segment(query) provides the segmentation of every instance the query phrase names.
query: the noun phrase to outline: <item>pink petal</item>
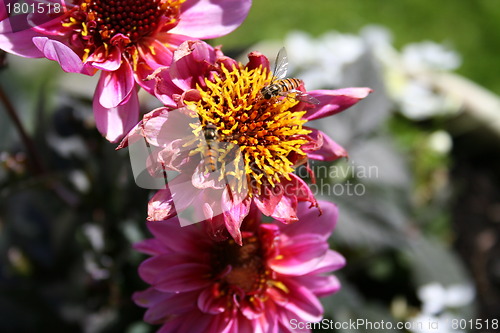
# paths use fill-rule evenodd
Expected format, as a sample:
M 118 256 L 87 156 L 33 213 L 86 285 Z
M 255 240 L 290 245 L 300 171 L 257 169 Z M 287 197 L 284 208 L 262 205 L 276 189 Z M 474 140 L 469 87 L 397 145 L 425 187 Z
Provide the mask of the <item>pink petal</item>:
M 134 77 L 132 69 L 128 61 L 122 61 L 121 65 L 117 71 L 102 71 L 96 90 L 94 100 L 96 97 L 101 105 L 106 108 L 113 108 L 123 103 L 131 94 L 134 89 L 135 85 Z
M 150 144 L 159 147 L 168 147 L 175 141 L 179 140 L 186 141 L 191 140 L 194 136 L 192 126 L 200 125 L 199 119 L 190 117 L 192 111 L 187 108 L 182 108 L 170 111 L 166 108 L 159 108 L 155 114 L 144 118 L 143 123 L 143 133 Z
M 96 126 L 100 133 L 110 142 L 117 142 L 137 124 L 139 116 L 139 102 L 136 90 L 132 90 L 127 101 L 124 104 L 109 108 L 105 107 L 99 103 L 98 92 L 94 96 L 93 105 L 94 115 L 96 123 Z
M 185 173 L 181 173 L 171 180 L 170 179 L 167 185 L 168 189 L 164 189 L 157 192 L 150 201 L 148 205 L 148 221 L 161 221 L 177 215 L 177 212 L 181 212 L 191 205 L 195 200 L 199 200 L 199 196 L 203 194 L 203 191 L 192 186 L 191 177 L 188 172 Z
M 169 32 L 173 33 L 190 36 L 194 38 L 205 39 L 216 38 L 227 34 L 235 29 L 241 24 L 248 14 L 251 4 L 251 0 L 189 0 L 181 6 L 181 17 L 178 25 Z
M 211 321 L 207 328 L 205 332 L 213 332 L 228 333 L 251 332 L 251 331 L 240 330 L 240 326 L 239 325 L 241 321 L 238 317 L 241 317 L 236 314 L 232 314 L 224 313 L 219 315 L 207 315 L 207 317 L 211 317 Z
M 242 223 L 244 218 L 248 215 L 250 208 L 250 200 L 237 200 L 236 202 L 232 202 L 229 198 L 228 192 L 226 187 L 222 199 L 222 209 L 223 209 L 226 227 L 228 231 L 231 235 L 237 244 L 242 245 L 242 239 L 240 229 Z
M 308 322 L 315 322 L 321 320 L 323 313 L 323 308 L 317 297 L 307 288 L 297 283 L 291 279 L 285 279 L 284 281 L 289 290 L 287 303 L 283 305 L 285 309 L 291 313 L 286 316 L 291 317 L 297 316 L 301 321 Z
M 34 37 L 33 42 L 39 50 L 43 53 L 46 58 L 50 60 L 57 61 L 65 72 L 71 72 L 76 73 L 89 74 L 90 72 L 81 59 L 73 50 L 64 44 L 58 41 L 50 39 L 46 37 Z
M 217 318 L 211 315 L 207 315 L 202 313 L 198 310 L 194 310 L 189 313 L 183 316 L 174 317 L 174 318 L 166 322 L 156 333 L 170 333 L 179 332 L 200 333 L 215 332 L 219 332 L 223 333 L 222 329 L 217 326 L 216 330 L 208 328 L 213 325 L 213 321 Z
M 198 41 L 188 41 L 181 44 L 174 54 L 174 60 L 169 69 L 169 74 L 173 83 L 183 90 L 188 90 L 192 88 L 196 88 L 196 84 L 204 82 L 206 72 L 210 66 L 215 63 L 216 57 L 214 49 L 208 44 Z
M 0 20 L 4 20 L 8 18 L 8 13 L 7 8 L 5 3 L 4 5 L 3 1 L 1 6 L 0 4 Z M 0 31 L 1 33 L 1 29 Z
M 66 36 L 62 36 L 64 32 L 62 31 L 67 31 L 67 28 L 63 27 L 63 23 L 69 21 L 69 18 L 73 12 L 71 10 L 76 4 L 69 4 L 69 1 L 51 0 L 44 1 L 38 0 L 27 0 L 26 2 L 36 3 L 45 2 L 59 3 L 63 6 L 62 9 L 62 14 L 54 15 L 48 11 L 44 13 L 36 13 L 31 16 L 33 30 L 36 31 L 45 36 L 61 36 L 61 41 L 68 38 Z
M 204 264 L 192 263 L 187 263 L 176 265 L 169 265 L 169 267 L 162 271 L 162 273 L 154 285 L 156 289 L 166 292 L 176 292 L 174 293 L 196 290 L 208 287 L 212 282 L 208 279 L 211 275 L 212 268 Z
M 330 90 L 317 90 L 307 92 L 320 101 L 320 104 L 309 110 L 307 112 L 304 118 L 308 120 L 313 120 L 336 114 L 348 108 L 368 96 L 373 90 L 369 88 L 344 88 L 346 89 Z
M 265 312 L 258 318 L 251 321 L 253 328 L 252 330 L 249 330 L 249 332 L 260 333 L 279 333 L 278 317 L 276 314 L 277 312 L 275 304 L 271 302 L 267 302 L 266 305 Z
M 91 64 L 93 67 L 107 71 L 115 71 L 120 68 L 122 59 L 121 55 L 121 51 L 118 47 L 114 46 L 110 47 L 109 54 L 106 50 L 104 46 L 100 46 L 97 50 L 92 53 L 87 60 L 87 63 Z
M 139 73 L 136 73 L 136 80 L 142 88 L 149 92 L 154 92 L 155 96 L 166 106 L 174 107 L 178 104 L 174 99 L 174 95 L 182 95 L 183 90 L 173 83 L 170 74 L 169 67 L 160 67 L 147 77 L 147 80 L 142 79 L 149 71 L 149 67 L 143 64 L 139 64 L 138 69 Z
M 291 312 L 286 310 L 281 309 L 278 313 L 278 319 L 279 323 L 280 333 L 311 333 L 311 330 L 304 326 L 299 326 L 293 329 L 290 327 L 290 323 L 305 323 L 305 320 L 297 315 Z
M 149 323 L 156 324 L 161 323 L 175 315 L 183 315 L 194 310 L 196 306 L 196 299 L 199 293 L 198 290 L 194 292 L 186 292 L 177 294 L 171 293 L 160 293 L 167 296 L 153 304 L 150 305 L 144 316 L 144 320 Z
M 331 272 L 339 269 L 345 266 L 346 262 L 345 258 L 337 252 L 332 250 L 328 250 L 326 254 L 321 261 L 310 274 L 318 274 L 327 272 Z
M 317 206 L 317 201 L 315 198 L 314 194 L 309 187 L 306 182 L 295 174 L 290 174 L 291 181 L 284 181 L 285 193 L 286 196 L 291 196 L 295 195 L 299 201 L 306 201 L 312 204 L 308 207 Z
M 310 205 L 306 203 L 299 203 L 297 213 L 300 222 L 281 226 L 282 232 L 292 238 L 293 237 L 308 234 L 315 234 L 320 236 L 325 240 L 330 236 L 336 224 L 338 216 L 338 210 L 336 205 L 327 201 L 319 201 L 318 203 L 322 212 L 320 215 L 316 209 L 310 209 Z
M 313 276 L 310 274 L 302 276 L 298 276 L 293 278 L 297 283 L 306 287 L 318 297 L 322 297 L 327 296 L 336 292 L 341 288 L 341 284 L 337 277 L 333 275 L 317 276 Z
M 212 315 L 221 313 L 225 311 L 227 306 L 227 297 L 220 295 L 217 296 L 211 288 L 205 288 L 199 295 L 197 302 L 197 305 L 200 310 L 205 313 L 212 314 Z
M 154 94 L 156 84 L 155 80 L 149 77 L 153 72 L 150 67 L 145 62 L 141 62 L 136 65 L 136 69 L 134 71 L 134 79 L 137 84 L 150 94 Z M 169 103 L 162 103 L 165 105 L 169 105 L 174 106 L 173 104 Z
M 259 52 L 254 51 L 248 54 L 249 61 L 246 66 L 249 69 L 255 69 L 260 67 L 265 68 L 269 71 L 270 65 L 268 58 Z
M 261 245 L 264 250 L 263 255 L 267 258 L 273 258 L 279 255 L 279 248 L 278 243 L 280 239 L 280 228 L 276 225 L 269 223 L 262 223 L 258 225 L 259 231 L 259 238 L 262 245 Z M 254 218 L 252 215 L 249 215 L 249 219 L 255 223 L 260 223 L 260 216 Z
M 142 291 L 136 292 L 132 295 L 132 298 L 136 304 L 142 307 L 150 307 L 170 297 L 170 294 L 161 292 L 151 287 L 147 289 Z
M 154 236 L 156 240 L 161 241 L 165 248 L 164 252 L 181 253 L 191 253 L 199 251 L 200 247 L 204 244 L 206 240 L 200 238 L 204 235 L 203 231 L 204 230 L 197 225 L 193 225 L 182 227 L 179 224 L 175 219 L 170 219 L 172 220 L 157 222 L 148 222 L 147 225 L 148 228 Z
M 128 147 L 128 146 L 137 142 L 140 140 L 145 140 L 143 135 L 142 134 L 142 129 L 143 125 L 142 121 L 140 121 L 126 134 L 120 143 L 115 149 L 115 150 L 119 150 Z
M 225 220 L 223 215 L 219 214 L 210 219 L 203 223 L 204 228 L 206 233 L 210 236 L 210 239 L 216 242 L 226 241 L 228 238 L 226 230 Z
M 275 219 L 284 223 L 292 223 L 298 221 L 296 214 L 297 201 L 297 197 L 294 195 L 289 196 L 283 195 L 270 216 Z
M 178 266 L 186 263 L 187 262 L 193 262 L 194 258 L 192 256 L 185 254 L 180 254 L 166 253 L 164 254 L 148 258 L 140 264 L 138 271 L 141 278 L 145 281 L 150 284 L 154 284 L 160 279 L 166 276 L 162 273 L 168 270 L 170 270 L 172 266 Z
M 140 306 L 148 308 L 144 316 L 145 321 L 152 324 L 159 324 L 170 318 L 172 315 L 183 314 L 194 309 L 196 306 L 196 299 L 199 293 L 200 292 L 189 292 L 177 294 L 161 292 L 153 288 L 149 288 L 143 291 L 134 293 L 132 297 L 135 303 Z
M 238 325 L 238 326 L 233 328 L 234 332 L 236 333 L 243 332 L 262 333 L 267 332 L 272 333 L 272 331 L 263 331 L 260 327 L 256 328 L 255 324 L 256 320 L 248 320 L 245 318 L 243 318 L 237 321 Z
M 280 256 L 276 259 L 269 260 L 270 267 L 275 271 L 281 274 L 290 275 L 301 275 L 308 274 L 316 268 L 328 250 L 328 244 L 321 236 L 310 234 L 306 234 L 290 238 L 288 244 L 284 244 L 280 249 Z
M 197 118 L 193 119 L 182 112 L 188 108 L 182 108 L 174 110 L 163 107 L 154 110 L 144 115 L 142 120 L 133 127 L 118 146 L 116 150 L 122 149 L 140 140 L 147 140 L 147 142 L 157 155 L 161 155 L 166 153 L 173 154 L 177 153 L 172 149 L 179 149 L 175 147 L 179 145 L 182 153 L 188 151 L 192 148 L 185 146 L 186 140 L 190 140 L 193 135 L 189 124 L 195 124 L 200 122 Z M 169 160 L 175 160 L 171 156 Z
M 284 223 L 292 223 L 298 220 L 296 212 L 298 201 L 307 201 L 311 203 L 311 206 L 317 206 L 316 199 L 307 184 L 295 174 L 290 174 L 290 180 L 283 179 L 281 184 L 282 192 L 282 197 L 277 196 L 275 197 L 281 199 L 274 208 L 274 210 L 270 216 Z
M 148 221 L 161 221 L 166 220 L 171 218 L 177 214 L 173 201 L 172 196 L 169 189 L 164 189 L 156 192 L 154 196 L 150 200 L 148 204 Z
M 165 246 L 160 240 L 156 239 L 148 239 L 134 244 L 133 247 L 136 250 L 143 253 L 151 255 L 155 255 L 164 253 L 168 252 L 168 250 Z
M 154 95 L 157 81 L 149 77 L 149 76 L 157 70 L 162 67 L 170 66 L 173 58 L 173 50 L 189 37 L 184 36 L 179 40 L 178 35 L 162 34 L 154 37 L 144 37 L 138 46 L 139 58 L 141 59 L 134 70 L 135 81 L 149 93 Z M 163 96 L 166 100 L 161 99 L 164 105 L 176 105 L 172 101 L 172 93 L 168 92 Z
M 189 39 L 189 37 L 169 34 L 163 34 L 154 37 L 156 38 L 149 37 L 142 40 L 138 49 L 141 57 L 151 69 L 153 71 L 160 67 L 169 66 L 173 58 L 174 50 L 183 42 Z
M 6 52 L 20 56 L 32 58 L 36 58 L 43 57 L 43 53 L 35 46 L 32 41 L 33 37 L 39 36 L 39 34 L 31 30 L 25 30 L 14 32 L 13 31 L 10 20 L 6 19 L 0 21 L 0 48 Z M 0 5 L 0 9 L 2 9 L 2 5 Z M 5 13 L 5 18 L 7 15 Z
M 272 215 L 280 201 L 281 201 L 285 191 L 279 183 L 274 189 L 269 186 L 265 186 L 261 194 L 256 194 L 254 198 L 255 203 L 259 209 L 263 214 L 268 216 Z
M 316 160 L 327 161 L 332 161 L 336 160 L 340 158 L 347 157 L 348 155 L 347 151 L 341 146 L 331 139 L 328 135 L 321 131 L 316 129 L 307 128 L 313 132 L 308 135 L 318 144 L 319 148 L 318 149 L 309 151 L 306 149 L 307 156 L 312 159 Z
M 165 321 L 168 320 L 171 315 L 172 307 L 171 301 L 167 298 L 165 300 L 158 302 L 150 307 L 149 308 L 144 315 L 144 321 L 148 323 L 155 324 L 160 324 Z M 171 294 L 163 293 L 165 295 L 175 295 Z

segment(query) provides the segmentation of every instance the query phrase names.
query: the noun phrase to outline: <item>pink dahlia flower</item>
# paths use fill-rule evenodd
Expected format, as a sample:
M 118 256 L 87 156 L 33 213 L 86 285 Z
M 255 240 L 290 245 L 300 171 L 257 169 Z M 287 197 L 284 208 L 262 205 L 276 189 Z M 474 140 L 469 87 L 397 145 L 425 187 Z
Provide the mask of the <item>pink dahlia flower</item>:
M 9 17 L 8 9 L 4 3 L 0 4 L 0 49 L 25 57 L 44 57 L 58 62 L 64 71 L 92 75 L 101 69 L 101 73 L 94 97 L 94 111 L 97 128 L 109 141 L 116 142 L 137 123 L 139 109 L 136 83 L 151 93 L 154 83 L 143 80 L 158 67 L 170 65 L 173 52 L 184 40 L 198 38 L 202 39 L 219 37 L 230 32 L 240 25 L 249 11 L 251 0 L 148 0 L 144 1 L 128 0 L 119 1 L 85 0 L 64 1 L 58 0 L 27 0 L 28 4 L 35 4 L 35 14 Z
M 144 318 L 149 323 L 162 325 L 158 332 L 200 332 L 207 333 L 234 332 L 242 333 L 263 332 L 293 332 L 290 322 L 294 320 L 304 323 L 321 321 L 323 310 L 318 298 L 336 292 L 341 287 L 335 275 L 326 274 L 344 266 L 345 260 L 340 254 L 329 249 L 327 240 L 334 228 L 337 218 L 337 207 L 331 203 L 322 201 L 323 215 L 319 217 L 303 203 L 299 205 L 298 214 L 301 222 L 289 225 L 278 223 L 261 223 L 259 211 L 253 205 L 243 224 L 243 245 L 239 246 L 232 240 L 217 242 L 205 237 L 204 224 L 197 224 L 182 228 L 177 223 L 161 222 L 149 222 L 148 227 L 155 237 L 136 244 L 137 249 L 152 256 L 140 265 L 139 274 L 151 287 L 132 296 L 137 305 L 147 308 Z
M 219 213 L 223 213 L 225 225 L 236 242 L 241 243 L 240 226 L 252 202 L 266 215 L 286 223 L 298 220 L 296 212 L 298 201 L 308 201 L 313 207 L 318 205 L 307 184 L 293 173 L 295 168 L 309 159 L 331 161 L 347 155 L 346 151 L 321 131 L 306 126 L 309 121 L 333 115 L 351 106 L 367 96 L 372 90 L 368 88 L 351 88 L 336 90 L 316 90 L 307 92 L 318 104 L 307 103 L 290 96 L 264 97 L 260 90 L 273 82 L 268 59 L 258 52 L 249 53 L 249 63 L 244 65 L 222 54 L 220 50 L 202 42 L 187 41 L 183 43 L 175 53 L 173 62 L 169 68 L 160 68 L 153 76 L 158 81 L 155 89 L 157 96 L 168 106 L 150 112 L 125 138 L 119 149 L 143 137 L 150 147 L 155 147 L 156 151 L 149 164 L 154 168 L 181 171 L 181 176 L 168 184 L 169 188 L 158 191 L 149 204 L 149 220 L 162 220 L 170 218 L 185 207 L 195 206 L 203 210 L 204 216 L 197 221 L 213 219 Z M 184 186 L 178 192 L 171 189 L 181 184 L 192 183 L 192 188 Z M 305 90 L 302 84 L 297 88 L 304 94 Z

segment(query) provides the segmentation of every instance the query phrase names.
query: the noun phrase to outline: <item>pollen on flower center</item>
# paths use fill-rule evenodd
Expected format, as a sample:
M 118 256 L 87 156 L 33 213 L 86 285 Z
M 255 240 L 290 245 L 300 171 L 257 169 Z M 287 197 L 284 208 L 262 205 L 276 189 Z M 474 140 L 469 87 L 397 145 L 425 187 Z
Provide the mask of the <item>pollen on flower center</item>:
M 294 171 L 293 167 L 294 163 L 289 156 L 306 156 L 300 147 L 309 141 L 303 137 L 311 132 L 302 126 L 307 120 L 303 119 L 304 111 L 291 111 L 298 102 L 292 98 L 277 97 L 268 100 L 261 97 L 260 90 L 271 82 L 272 76 L 267 70 L 260 67 L 253 69 L 247 69 L 240 65 L 229 70 L 222 65 L 222 74 L 205 80 L 205 87 L 198 86 L 201 96 L 200 100 L 193 102 L 185 102 L 190 106 L 194 106 L 201 122 L 201 126 L 205 126 L 209 123 L 215 125 L 220 136 L 220 141 L 229 142 L 238 146 L 243 156 L 247 181 L 259 192 L 261 185 L 266 184 L 274 186 L 283 178 L 290 179 L 288 174 Z M 220 157 L 219 162 L 224 164 L 224 160 Z
M 80 0 L 73 9 L 68 20 L 64 25 L 72 29 L 86 46 L 86 50 L 87 54 L 93 52 L 96 47 L 109 44 L 110 40 L 117 34 L 121 34 L 129 40 L 125 43 L 133 44 L 137 42 L 141 39 L 150 35 L 167 25 L 175 23 L 178 19 L 180 12 L 180 5 L 186 0 L 148 0 L 144 1 L 126 0 Z

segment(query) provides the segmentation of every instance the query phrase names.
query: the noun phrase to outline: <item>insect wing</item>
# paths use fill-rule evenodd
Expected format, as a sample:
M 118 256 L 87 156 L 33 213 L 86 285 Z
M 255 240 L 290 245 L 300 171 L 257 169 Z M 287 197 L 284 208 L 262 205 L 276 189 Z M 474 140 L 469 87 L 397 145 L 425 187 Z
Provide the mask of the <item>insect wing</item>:
M 276 58 L 275 64 L 275 68 L 273 74 L 273 80 L 277 80 L 285 78 L 288 68 L 288 59 L 286 50 L 283 46 L 279 51 Z
M 285 91 L 280 92 L 280 95 L 285 97 L 288 98 L 311 104 L 316 104 L 314 105 L 320 104 L 320 101 L 314 97 L 308 94 L 298 90 L 293 89 L 295 90 L 291 90 Z
M 316 104 L 314 105 L 320 104 L 320 101 L 314 97 L 306 93 L 299 91 L 295 91 L 294 90 L 295 94 L 294 98 L 302 102 L 308 103 L 311 104 Z

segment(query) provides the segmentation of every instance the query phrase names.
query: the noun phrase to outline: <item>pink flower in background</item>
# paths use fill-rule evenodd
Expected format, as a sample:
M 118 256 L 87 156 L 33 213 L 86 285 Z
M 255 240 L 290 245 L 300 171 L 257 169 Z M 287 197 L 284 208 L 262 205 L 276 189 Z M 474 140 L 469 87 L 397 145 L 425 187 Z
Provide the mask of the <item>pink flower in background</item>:
M 218 211 L 213 206 L 221 207 L 225 219 L 224 224 L 237 243 L 242 243 L 239 228 L 252 202 L 266 215 L 288 224 L 297 220 L 296 210 L 299 201 L 308 201 L 313 206 L 317 206 L 316 199 L 305 182 L 293 173 L 295 168 L 309 159 L 330 161 L 347 156 L 346 151 L 321 131 L 306 126 L 307 122 L 329 116 L 342 111 L 364 98 L 372 91 L 368 88 L 354 88 L 308 91 L 318 101 L 317 105 L 287 97 L 279 96 L 265 99 L 260 90 L 270 84 L 273 79 L 268 59 L 258 52 L 249 53 L 249 62 L 244 66 L 203 42 L 189 41 L 183 43 L 175 53 L 173 62 L 169 68 L 159 68 L 153 76 L 157 82 L 155 93 L 168 107 L 151 111 L 125 138 L 119 148 L 143 138 L 159 151 L 156 157 L 149 157 L 157 161 L 156 168 L 183 171 L 183 182 L 191 182 L 194 189 L 188 194 L 186 186 L 176 193 L 170 189 L 159 190 L 149 203 L 149 220 L 157 221 L 172 218 L 183 206 L 206 207 L 202 220 L 215 218 Z M 206 150 L 205 134 L 208 126 L 217 132 L 218 160 L 212 160 L 213 168 L 220 169 L 229 186 L 222 186 L 217 198 L 213 194 L 218 185 L 211 173 L 200 172 L 199 160 L 203 161 Z M 298 89 L 305 90 L 302 84 Z M 218 200 L 218 204 L 209 203 Z M 189 122 L 194 119 L 196 124 Z
M 135 245 L 137 249 L 152 256 L 139 266 L 139 275 L 152 287 L 134 294 L 134 301 L 139 305 L 147 308 L 144 318 L 149 323 L 163 325 L 158 332 L 195 332 L 206 333 L 233 332 L 237 333 L 264 332 L 293 332 L 289 322 L 294 319 L 300 322 L 316 322 L 322 319 L 323 309 L 317 298 L 336 292 L 341 286 L 335 276 L 326 274 L 344 266 L 345 260 L 340 254 L 329 249 L 327 240 L 334 228 L 337 218 L 337 207 L 332 203 L 322 202 L 323 213 L 320 217 L 303 202 L 298 207 L 299 223 L 284 225 L 277 222 L 261 224 L 259 211 L 253 205 L 242 226 L 243 245 L 239 246 L 232 240 L 216 242 L 208 238 L 202 224 L 197 224 L 182 228 L 177 223 L 163 222 L 149 222 L 148 227 L 155 237 Z
M 47 0 L 45 1 L 27 1 L 38 5 L 43 4 L 44 12 L 10 18 L 5 4 L 0 4 L 0 49 L 25 57 L 44 57 L 58 62 L 64 71 L 92 75 L 102 70 L 94 97 L 94 111 L 97 128 L 109 141 L 116 142 L 137 123 L 139 112 L 137 93 L 137 84 L 151 93 L 154 83 L 143 80 L 158 67 L 169 65 L 172 59 L 173 52 L 184 40 L 196 38 L 202 39 L 219 37 L 230 32 L 240 25 L 249 11 L 251 0 L 148 0 L 144 1 L 126 0 L 121 1 L 85 0 L 65 1 Z M 21 24 L 23 18 L 25 25 Z

